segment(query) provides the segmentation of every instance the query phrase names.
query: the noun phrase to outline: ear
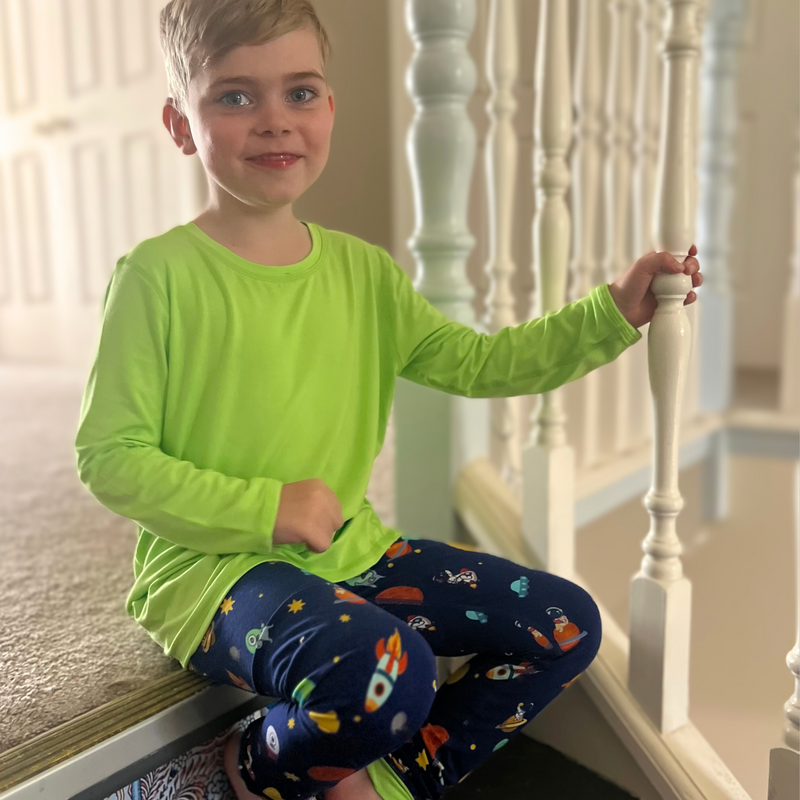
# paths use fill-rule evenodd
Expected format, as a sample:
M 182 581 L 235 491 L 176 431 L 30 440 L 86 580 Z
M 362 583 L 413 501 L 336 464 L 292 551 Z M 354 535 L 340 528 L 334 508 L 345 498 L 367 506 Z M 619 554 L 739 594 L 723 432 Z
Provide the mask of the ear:
M 334 114 L 334 103 L 333 92 L 329 89 L 328 93 L 329 105 L 331 111 L 332 117 Z
M 197 149 L 192 139 L 189 123 L 187 118 L 179 112 L 172 97 L 168 97 L 162 112 L 162 120 L 170 135 L 183 153 L 188 155 L 196 153 Z

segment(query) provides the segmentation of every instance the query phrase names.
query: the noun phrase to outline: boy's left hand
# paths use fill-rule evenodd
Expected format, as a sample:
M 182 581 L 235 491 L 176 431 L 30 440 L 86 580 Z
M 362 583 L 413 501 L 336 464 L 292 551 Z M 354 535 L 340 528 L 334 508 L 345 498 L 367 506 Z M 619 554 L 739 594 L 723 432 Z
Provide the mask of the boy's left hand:
M 658 304 L 657 300 L 650 287 L 653 279 L 659 273 L 673 274 L 683 272 L 692 277 L 692 285 L 696 287 L 702 285 L 703 277 L 699 270 L 699 264 L 696 258 L 697 248 L 693 243 L 684 262 L 680 262 L 669 253 L 652 251 L 638 259 L 625 274 L 609 285 L 610 293 L 621 313 L 633 327 L 638 328 L 651 321 Z M 697 299 L 696 293 L 690 290 L 683 305 L 689 305 Z

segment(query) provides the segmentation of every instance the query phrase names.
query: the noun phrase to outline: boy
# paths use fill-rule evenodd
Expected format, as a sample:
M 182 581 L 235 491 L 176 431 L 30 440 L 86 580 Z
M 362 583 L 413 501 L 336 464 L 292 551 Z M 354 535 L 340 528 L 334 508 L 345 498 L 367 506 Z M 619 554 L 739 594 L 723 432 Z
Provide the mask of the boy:
M 568 581 L 500 559 L 427 540 L 407 540 L 381 523 L 365 497 L 371 466 L 383 443 L 397 376 L 470 398 L 512 396 L 547 391 L 612 360 L 639 338 L 657 303 L 648 286 L 656 272 L 687 272 L 701 285 L 694 248 L 682 264 L 666 253 L 647 254 L 621 278 L 550 316 L 487 337 L 444 317 L 415 291 L 402 269 L 380 247 L 293 217 L 292 204 L 319 176 L 327 160 L 334 113 L 333 95 L 323 75 L 329 44 L 310 3 L 299 0 L 172 0 L 161 13 L 162 41 L 173 96 L 164 108 L 163 122 L 184 154 L 198 153 L 209 177 L 210 206 L 195 220 L 141 243 L 118 261 L 106 295 L 102 333 L 83 402 L 76 446 L 80 479 L 105 506 L 138 522 L 134 580 L 125 607 L 172 658 L 215 681 L 278 698 L 266 716 L 228 739 L 224 765 L 238 797 L 419 800 L 438 797 L 501 746 L 592 662 L 601 638 L 599 614 L 588 593 Z M 434 655 L 478 654 L 437 692 Z

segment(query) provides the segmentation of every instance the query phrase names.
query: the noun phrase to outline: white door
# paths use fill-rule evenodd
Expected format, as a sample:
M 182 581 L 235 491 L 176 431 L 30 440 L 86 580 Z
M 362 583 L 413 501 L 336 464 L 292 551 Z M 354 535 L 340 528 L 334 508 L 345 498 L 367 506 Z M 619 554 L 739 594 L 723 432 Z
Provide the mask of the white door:
M 95 355 L 105 291 L 117 260 L 137 243 L 196 217 L 205 206 L 205 177 L 197 155 L 183 156 L 162 124 L 161 112 L 168 90 L 158 36 L 158 17 L 165 0 L 0 0 L 0 361 L 27 362 L 88 368 Z

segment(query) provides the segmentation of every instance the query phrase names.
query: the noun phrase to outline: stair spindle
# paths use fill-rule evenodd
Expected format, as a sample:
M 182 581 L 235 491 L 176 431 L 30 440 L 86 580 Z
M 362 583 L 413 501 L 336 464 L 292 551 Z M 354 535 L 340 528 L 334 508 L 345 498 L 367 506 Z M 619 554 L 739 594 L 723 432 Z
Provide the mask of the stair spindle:
M 517 324 L 511 280 L 515 268 L 512 252 L 512 229 L 518 146 L 513 120 L 517 105 L 513 92 L 518 72 L 517 29 L 515 0 L 491 0 L 487 40 L 486 73 L 492 92 L 486 108 L 490 121 L 485 150 L 485 161 L 489 230 L 489 258 L 485 268 L 489 281 L 489 290 L 486 297 L 487 315 L 486 327 L 493 334 Z M 522 407 L 519 397 L 503 397 L 490 399 L 492 440 L 498 445 L 499 473 L 515 494 L 521 495 L 521 454 L 519 446 L 520 414 Z
M 645 553 L 639 573 L 633 578 L 631 590 L 629 688 L 661 733 L 669 733 L 688 722 L 691 584 L 683 574 L 680 556 L 682 550 L 675 524 L 683 503 L 678 487 L 678 457 L 681 408 L 690 353 L 691 331 L 684 304 L 693 282 L 685 273 L 656 275 L 651 287 L 659 303 L 648 332 L 648 359 L 655 423 L 653 484 L 644 501 L 651 518 L 651 528 L 642 545 Z M 695 169 L 696 159 L 696 100 L 699 41 L 697 26 L 697 0 L 668 0 L 667 36 L 663 50 L 665 111 L 659 156 L 657 201 L 654 216 L 657 250 L 666 250 L 682 262 L 693 242 L 696 201 Z
M 541 0 L 536 59 L 536 99 L 534 129 L 535 147 L 535 185 L 538 198 L 534 229 L 534 263 L 537 290 L 534 316 L 540 316 L 559 309 L 565 304 L 571 221 L 565 197 L 571 179 L 566 159 L 571 139 L 572 115 L 570 83 L 568 5 L 562 0 Z M 524 489 L 522 499 L 522 517 L 523 535 L 547 570 L 566 577 L 572 573 L 574 565 L 574 526 L 575 470 L 573 449 L 567 445 L 562 398 L 558 389 L 539 396 L 540 402 L 532 420 L 532 441 L 526 445 L 523 455 Z

